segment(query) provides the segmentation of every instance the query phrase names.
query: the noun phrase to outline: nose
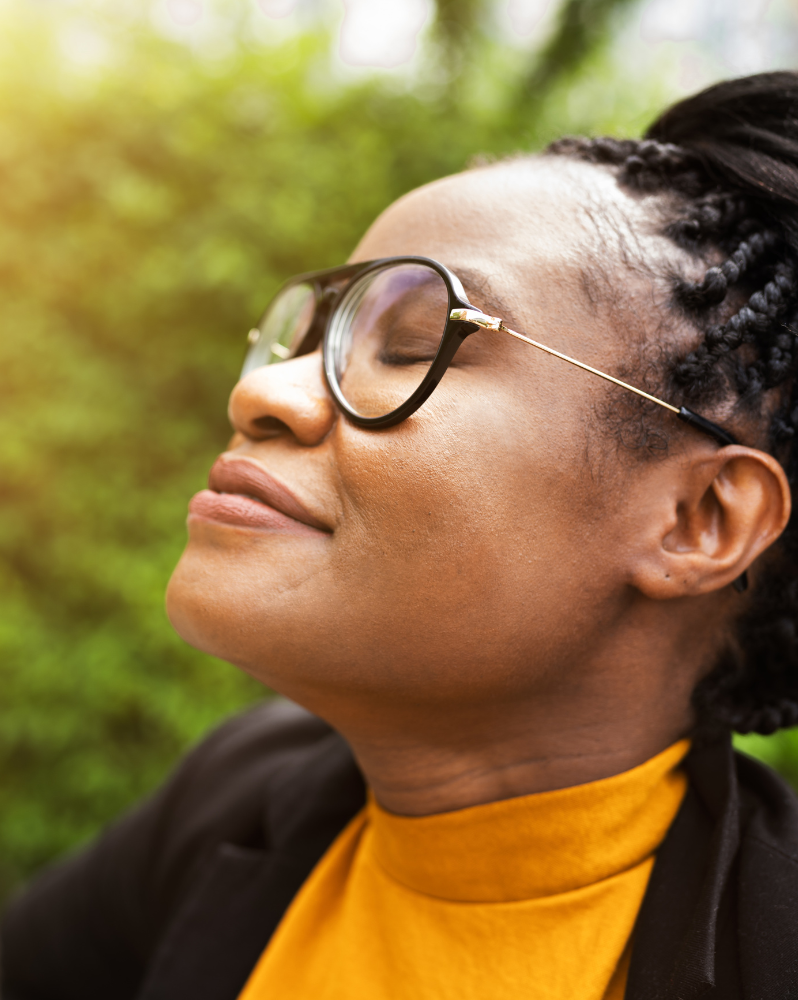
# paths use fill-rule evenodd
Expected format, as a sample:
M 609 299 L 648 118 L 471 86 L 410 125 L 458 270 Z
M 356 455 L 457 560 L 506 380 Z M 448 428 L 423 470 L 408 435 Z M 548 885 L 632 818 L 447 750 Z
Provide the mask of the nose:
M 289 433 L 304 446 L 318 445 L 327 435 L 337 420 L 337 410 L 324 381 L 320 351 L 291 360 L 257 368 L 240 380 L 231 394 L 228 413 L 234 429 L 252 440 L 261 440 Z

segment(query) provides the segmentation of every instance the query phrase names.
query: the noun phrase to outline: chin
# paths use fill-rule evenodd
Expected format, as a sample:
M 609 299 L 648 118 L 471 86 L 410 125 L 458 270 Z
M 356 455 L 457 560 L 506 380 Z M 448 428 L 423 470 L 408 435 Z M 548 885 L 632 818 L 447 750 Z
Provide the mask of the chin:
M 202 572 L 202 562 L 193 558 L 187 549 L 174 570 L 166 590 L 166 611 L 173 628 L 186 642 L 200 650 L 223 659 L 230 659 L 229 638 L 225 641 L 230 631 L 229 617 L 220 606 L 218 583 L 206 572 Z
M 297 620 L 296 609 L 305 607 L 279 572 L 269 572 L 269 566 L 255 567 L 209 549 L 204 545 L 190 542 L 173 572 L 166 591 L 166 611 L 174 630 L 191 646 L 234 665 L 269 687 L 289 697 L 301 700 L 301 691 L 317 679 L 304 676 L 314 659 L 308 656 L 308 643 L 312 649 L 320 642 L 309 621 Z
M 234 663 L 251 672 L 251 664 L 271 657 L 273 644 L 281 645 L 297 613 L 297 606 L 313 605 L 314 582 L 325 565 L 328 554 L 326 544 L 318 545 L 318 540 L 277 533 L 243 530 L 210 524 L 190 524 L 189 541 L 174 571 L 166 592 L 166 610 L 173 627 L 185 641 L 203 651 Z

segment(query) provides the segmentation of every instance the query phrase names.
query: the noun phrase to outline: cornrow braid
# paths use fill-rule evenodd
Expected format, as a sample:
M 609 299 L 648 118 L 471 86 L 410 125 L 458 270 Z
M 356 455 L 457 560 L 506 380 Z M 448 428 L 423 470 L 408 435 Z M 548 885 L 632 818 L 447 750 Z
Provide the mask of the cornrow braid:
M 718 362 L 723 356 L 733 352 L 746 343 L 758 343 L 760 357 L 748 367 L 737 364 L 734 374 L 738 392 L 744 394 L 776 387 L 791 374 L 795 339 L 782 324 L 777 324 L 798 297 L 795 268 L 791 264 L 782 262 L 775 266 L 773 276 L 762 289 L 754 292 L 743 306 L 722 325 L 710 325 L 706 330 L 703 343 L 674 366 L 672 373 L 673 383 L 691 398 L 712 395 L 713 373 L 719 375 Z M 709 285 L 706 279 L 697 288 Z M 721 268 L 713 268 L 706 272 L 717 271 Z
M 725 259 L 708 267 L 700 282 L 673 279 L 673 307 L 696 325 L 702 341 L 685 355 L 665 358 L 660 373 L 663 388 L 705 408 L 722 401 L 756 427 L 784 468 L 792 488 L 798 486 L 798 117 L 798 73 L 773 73 L 722 83 L 670 108 L 651 127 L 643 140 L 565 138 L 549 146 L 548 154 L 569 156 L 614 169 L 618 183 L 641 194 L 674 194 L 682 197 L 668 200 L 663 235 L 709 264 L 720 252 Z M 754 575 L 754 585 L 737 618 L 735 637 L 694 693 L 698 735 L 710 736 L 721 730 L 768 733 L 798 723 L 798 513 Z M 741 305 L 719 323 L 718 314 L 743 300 Z
M 676 145 L 648 139 L 639 140 L 602 137 L 591 139 L 580 137 L 564 137 L 550 144 L 547 153 L 572 156 L 597 164 L 620 167 L 619 179 L 628 186 L 641 191 L 655 191 L 661 189 L 663 180 L 669 177 L 676 190 L 695 197 L 707 191 L 706 179 L 702 177 L 699 162 L 696 157 Z
M 746 217 L 747 206 L 744 201 L 725 192 L 710 191 L 699 197 L 691 198 L 688 214 L 674 220 L 666 229 L 666 233 L 678 244 L 688 249 L 694 250 L 706 245 L 709 241 L 716 240 L 719 246 L 727 242 L 729 233 L 736 231 L 740 241 L 757 229 L 757 220 Z
M 687 308 L 698 309 L 705 308 L 723 302 L 731 285 L 735 285 L 754 263 L 776 244 L 777 240 L 776 234 L 769 230 L 762 232 L 754 232 L 747 239 L 743 239 L 729 258 L 720 265 L 710 268 L 701 282 L 696 284 L 682 283 L 677 288 L 680 299 Z M 693 219 L 684 221 L 699 223 Z

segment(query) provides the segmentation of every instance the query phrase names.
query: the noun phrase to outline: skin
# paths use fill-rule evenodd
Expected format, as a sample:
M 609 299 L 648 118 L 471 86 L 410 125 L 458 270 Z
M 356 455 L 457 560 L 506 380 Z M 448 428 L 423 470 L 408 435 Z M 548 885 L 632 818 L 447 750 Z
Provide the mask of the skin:
M 360 429 L 341 416 L 325 387 L 318 353 L 253 371 L 235 387 L 230 402 L 231 452 L 257 462 L 285 482 L 328 531 L 298 536 L 196 520 L 168 591 L 168 615 L 185 640 L 238 666 L 327 720 L 347 738 L 378 801 L 394 813 L 422 815 L 600 779 L 636 766 L 690 732 L 690 694 L 713 660 L 744 600 L 729 584 L 777 538 L 789 518 L 790 491 L 779 463 L 762 451 L 744 446 L 723 447 L 665 417 L 673 445 L 665 459 L 643 462 L 618 447 L 604 420 L 623 391 L 502 334 L 483 332 L 471 336 L 433 395 L 409 420 L 383 432 Z M 698 335 L 671 318 L 656 267 L 677 267 L 695 279 L 704 270 L 656 233 L 656 206 L 624 193 L 605 169 L 554 158 L 502 164 L 445 179 L 411 193 L 389 208 L 366 233 L 352 260 L 414 253 L 439 259 L 461 277 L 472 302 L 517 329 L 607 372 L 623 371 L 646 338 L 689 345 Z M 602 261 L 606 281 L 587 267 L 588 261 Z

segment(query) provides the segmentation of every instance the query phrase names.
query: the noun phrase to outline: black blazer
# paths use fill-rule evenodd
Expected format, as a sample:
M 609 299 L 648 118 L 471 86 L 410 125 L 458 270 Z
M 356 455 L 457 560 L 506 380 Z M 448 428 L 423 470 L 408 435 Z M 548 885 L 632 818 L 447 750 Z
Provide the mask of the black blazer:
M 365 787 L 346 742 L 322 721 L 286 701 L 273 701 L 229 721 L 191 752 L 168 783 L 83 852 L 45 873 L 8 909 L 2 928 L 4 1000 L 235 1000 L 291 899 L 336 835 L 364 803 Z M 687 755 L 690 789 L 658 855 L 636 926 L 626 1000 L 786 1000 L 798 997 L 798 802 L 788 787 L 766 767 L 733 752 L 728 739 Z

